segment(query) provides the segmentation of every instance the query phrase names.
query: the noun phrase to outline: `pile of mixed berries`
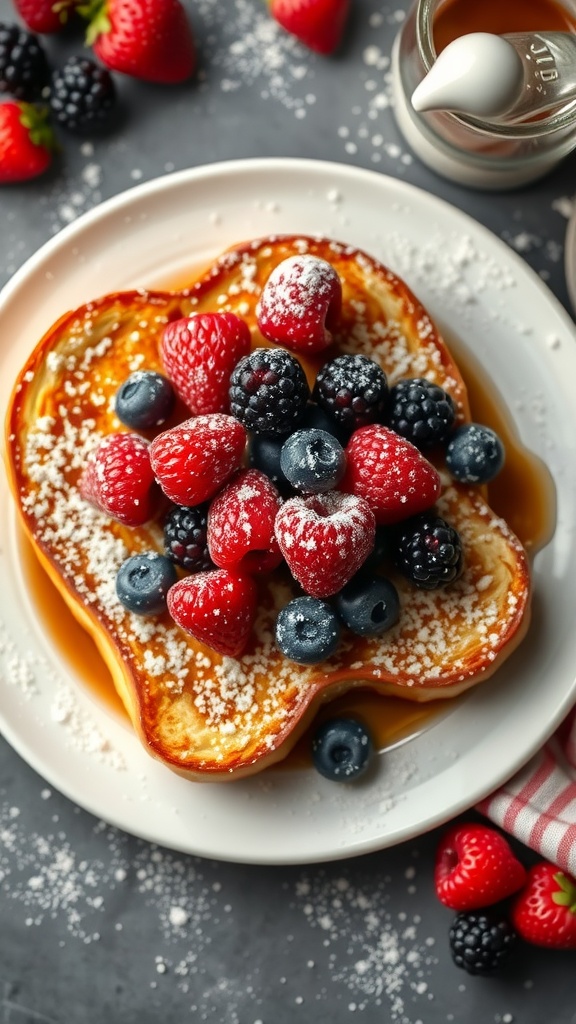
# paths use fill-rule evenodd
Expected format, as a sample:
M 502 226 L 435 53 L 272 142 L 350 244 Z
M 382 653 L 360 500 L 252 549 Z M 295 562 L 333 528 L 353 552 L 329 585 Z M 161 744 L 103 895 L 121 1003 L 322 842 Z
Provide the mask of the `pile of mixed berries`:
M 423 452 L 442 448 L 449 471 L 460 481 L 486 482 L 500 469 L 504 456 L 502 443 L 491 429 L 475 424 L 458 425 L 455 404 L 447 391 L 425 379 L 402 380 L 390 388 L 383 369 L 363 354 L 338 354 L 323 363 L 311 388 L 298 357 L 328 351 L 340 322 L 342 281 L 330 263 L 308 253 L 284 259 L 265 282 L 256 311 L 259 331 L 274 347 L 253 347 L 247 322 L 231 312 L 199 313 L 168 323 L 160 337 L 162 372 L 139 370 L 124 382 L 115 396 L 115 414 L 129 430 L 104 437 L 86 467 L 79 486 L 84 497 L 121 523 L 136 526 L 163 514 L 164 553 L 144 552 L 131 556 L 118 572 L 117 597 L 130 611 L 151 616 L 167 610 L 179 626 L 224 656 L 239 657 L 249 640 L 257 610 L 259 577 L 281 567 L 302 592 L 282 608 L 276 620 L 275 641 L 285 657 L 301 665 L 316 665 L 336 653 L 344 629 L 363 637 L 378 637 L 399 621 L 399 592 L 381 568 L 391 563 L 417 587 L 432 590 L 454 581 L 463 569 L 463 552 L 459 533 L 433 509 L 441 490 L 440 474 Z M 185 403 L 191 417 L 167 429 L 162 429 L 177 399 Z M 364 767 L 354 759 L 347 777 Z
M 453 824 L 440 840 L 436 856 L 435 873 L 436 893 L 442 904 L 457 912 L 449 931 L 450 950 L 455 964 L 471 975 L 492 975 L 504 965 L 520 940 L 548 948 L 576 949 L 576 880 L 554 864 L 544 861 L 537 862 L 527 870 L 515 854 L 506 838 L 496 829 L 477 822 Z

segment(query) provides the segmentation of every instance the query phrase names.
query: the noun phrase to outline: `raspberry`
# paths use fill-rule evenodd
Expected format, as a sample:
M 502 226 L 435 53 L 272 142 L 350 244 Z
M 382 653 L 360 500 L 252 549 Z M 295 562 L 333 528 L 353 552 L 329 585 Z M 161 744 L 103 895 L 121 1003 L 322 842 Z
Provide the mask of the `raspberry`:
M 243 426 L 231 416 L 223 414 L 213 414 L 192 418 L 158 435 L 150 444 L 150 459 L 153 470 L 163 491 L 169 499 L 178 505 L 195 506 L 210 499 L 231 476 L 240 465 L 246 441 L 246 433 Z
M 339 324 L 342 299 L 342 288 L 338 274 L 329 262 L 309 254 L 293 255 L 284 260 L 273 270 L 263 288 L 256 311 L 258 326 L 264 337 L 294 351 L 319 352 L 332 343 L 334 331 Z
M 374 424 L 355 430 L 346 448 L 347 469 L 340 486 L 342 490 L 361 496 L 367 501 L 374 512 L 378 525 L 389 525 L 410 517 L 432 506 L 440 495 L 441 484 L 438 472 L 412 444 L 383 425 Z
M 251 338 L 247 323 L 232 313 L 203 313 L 176 320 L 167 325 L 162 334 L 160 352 L 164 367 L 178 393 L 193 414 L 197 415 L 228 412 L 230 378 L 236 364 L 250 352 Z
M 526 870 L 514 854 L 505 837 L 491 827 L 474 823 L 464 823 L 451 826 L 440 840 L 436 854 L 434 877 L 436 893 L 441 903 L 457 911 L 470 911 L 498 903 L 520 889 L 526 881 Z
M 280 564 L 282 557 L 274 532 L 275 518 L 281 505 L 281 499 L 276 489 L 266 475 L 255 469 L 241 470 L 211 502 L 208 515 L 208 548 L 213 561 L 218 567 L 251 573 L 271 571 Z
M 231 572 L 223 568 L 189 576 L 175 583 L 170 589 L 167 596 L 168 611 L 178 625 L 197 639 L 222 655 L 236 657 L 242 652 L 249 638 L 256 612 L 257 596 L 256 585 L 250 576 Z
M 164 548 L 166 556 L 179 565 L 193 573 L 207 570 L 213 567 L 207 544 L 207 518 L 208 508 L 207 504 L 194 507 L 176 505 L 171 508 L 164 521 Z
M 148 443 L 138 435 L 130 433 L 119 433 L 106 436 L 89 459 L 80 480 L 79 486 L 82 496 L 97 508 L 125 525 L 132 526 L 142 525 L 153 517 L 160 505 L 160 492 L 155 482 L 151 465 Z
M 323 494 L 289 499 L 280 509 L 276 517 L 276 536 L 281 550 L 293 576 L 307 593 L 315 597 L 327 597 L 338 592 L 358 570 L 373 548 L 375 535 L 375 520 L 368 503 L 361 498 L 336 491 L 330 491 Z
M 506 918 L 493 912 L 477 911 L 457 914 L 449 930 L 449 942 L 452 958 L 456 966 L 463 969 L 469 974 L 482 976 L 494 974 L 506 961 L 517 940 L 517 933 Z
M 113 79 L 109 71 L 89 58 L 81 56 L 71 56 L 62 67 L 55 70 L 52 75 L 50 90 L 50 107 L 54 120 L 70 132 L 82 134 L 103 127 L 109 123 L 116 105 L 116 90 Z
M 390 405 L 387 422 L 390 427 L 418 447 L 424 448 L 446 440 L 454 424 L 456 413 L 456 407 L 451 395 L 438 385 L 424 378 L 402 379 L 392 387 L 390 394 Z
M 425 513 L 402 524 L 399 530 L 394 561 L 398 569 L 417 586 L 423 589 L 432 590 L 452 582 L 461 574 L 463 562 L 462 544 L 458 532 L 440 517 L 432 513 Z
M 240 360 L 231 376 L 230 397 L 230 411 L 247 429 L 259 434 L 274 436 L 288 435 L 296 428 L 304 415 L 309 397 L 309 389 L 303 369 L 296 358 L 284 350 L 258 348 Z
M 382 421 L 386 410 L 389 398 L 389 389 L 386 375 L 380 366 L 373 360 L 361 354 L 346 354 L 337 357 L 324 365 L 318 373 L 313 391 L 313 398 L 338 424 L 350 433 L 361 426 Z
M 45 52 L 35 35 L 18 26 L 0 23 L 0 93 L 7 93 L 16 99 L 28 101 L 38 98 L 49 79 L 49 67 Z

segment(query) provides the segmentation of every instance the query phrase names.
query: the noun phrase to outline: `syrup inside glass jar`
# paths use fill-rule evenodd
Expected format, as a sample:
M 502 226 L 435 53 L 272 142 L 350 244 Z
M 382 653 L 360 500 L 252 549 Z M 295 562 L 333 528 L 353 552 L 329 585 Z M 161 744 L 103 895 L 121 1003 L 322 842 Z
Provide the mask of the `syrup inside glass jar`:
M 576 10 L 570 10 L 561 3 L 554 0 L 487 0 L 476 2 L 472 0 L 448 0 L 440 4 L 434 17 L 433 28 L 434 40 L 437 52 L 441 52 L 450 42 L 463 35 L 474 32 L 486 32 L 494 34 L 505 34 L 521 32 L 557 31 L 576 32 Z

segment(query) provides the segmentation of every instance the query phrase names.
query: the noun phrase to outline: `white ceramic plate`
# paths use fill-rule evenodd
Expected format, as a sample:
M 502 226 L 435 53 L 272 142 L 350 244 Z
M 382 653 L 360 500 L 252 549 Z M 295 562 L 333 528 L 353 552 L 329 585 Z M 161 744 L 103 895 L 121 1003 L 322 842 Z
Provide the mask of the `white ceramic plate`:
M 331 784 L 310 770 L 269 773 L 229 785 L 187 783 L 150 759 L 123 721 L 94 698 L 51 643 L 28 596 L 18 553 L 15 519 L 4 478 L 0 481 L 2 517 L 0 528 L 0 724 L 6 738 L 48 782 L 95 815 L 131 833 L 181 851 L 244 862 L 293 863 L 340 858 L 381 848 L 415 836 L 463 811 L 497 787 L 529 758 L 565 715 L 576 696 L 576 634 L 572 604 L 576 574 L 576 413 L 573 401 L 576 349 L 573 323 L 537 277 L 498 239 L 459 211 L 421 191 L 378 174 L 338 165 L 298 160 L 257 160 L 221 164 L 165 177 L 122 194 L 77 221 L 39 251 L 12 280 L 0 299 L 0 389 L 4 409 L 18 368 L 50 323 L 66 310 L 107 291 L 182 279 L 185 272 L 234 242 L 276 232 L 319 233 L 360 246 L 400 272 L 444 328 L 464 340 L 486 368 L 512 413 L 524 443 L 544 458 L 556 478 L 559 520 L 553 542 L 536 557 L 534 622 L 526 642 L 495 676 L 417 737 L 385 753 L 373 778 L 354 786 Z

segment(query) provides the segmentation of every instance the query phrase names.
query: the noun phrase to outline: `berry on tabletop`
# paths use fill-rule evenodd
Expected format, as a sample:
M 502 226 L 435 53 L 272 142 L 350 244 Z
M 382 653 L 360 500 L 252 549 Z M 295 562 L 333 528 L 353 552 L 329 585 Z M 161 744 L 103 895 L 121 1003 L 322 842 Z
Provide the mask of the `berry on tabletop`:
M 471 823 L 453 825 L 441 839 L 437 849 L 434 874 L 436 893 L 442 903 L 456 911 L 470 911 L 489 906 L 503 900 L 517 891 L 525 884 L 526 870 L 515 856 L 508 842 L 499 832 L 485 825 Z
M 0 22 L 0 93 L 5 93 L 18 100 L 33 101 L 41 96 L 42 90 L 49 80 L 49 65 L 44 48 L 36 36 L 19 26 Z
M 540 862 L 529 869 L 525 885 L 515 899 L 511 914 L 513 923 L 519 935 L 525 940 L 536 945 L 560 949 L 576 949 L 576 880 L 550 862 Z
M 194 415 L 229 412 L 229 396 L 230 378 L 237 363 L 250 352 L 250 331 L 244 320 L 232 313 L 216 313 L 196 314 L 170 322 L 164 330 L 161 338 L 160 353 L 164 368 L 181 398 Z
M 312 741 L 312 757 L 314 766 L 319 773 L 331 781 L 344 782 L 352 781 L 363 775 L 370 765 L 373 755 L 373 745 L 371 735 L 362 723 L 352 718 L 335 718 L 322 723 L 315 732 Z
M 350 0 L 269 0 L 271 13 L 274 19 L 288 32 L 296 37 L 310 49 L 324 55 L 329 55 L 337 49 L 342 39 L 350 8 Z
M 472 975 L 486 976 L 494 974 L 508 959 L 517 942 L 517 934 L 505 915 L 496 913 L 495 909 L 478 910 L 457 914 L 450 928 L 449 935 L 450 952 L 455 965 Z
M 328 261 L 308 254 L 290 256 L 277 265 L 271 273 L 263 287 L 256 311 L 258 326 L 264 337 L 293 351 L 311 353 L 321 351 L 331 344 L 340 319 L 342 296 L 341 282 L 336 271 Z
M 124 561 L 116 576 L 116 592 L 120 601 L 128 610 L 141 615 L 159 615 L 166 610 L 166 598 L 169 588 L 178 580 L 173 562 L 154 551 L 146 551 L 131 556 Z
M 222 655 L 236 657 L 241 654 L 249 638 L 256 612 L 257 592 L 256 584 L 250 576 L 223 569 L 217 569 L 188 576 L 176 582 L 169 591 L 167 597 L 168 611 L 178 625 L 197 639 Z
M 302 665 L 312 665 L 320 663 L 333 655 L 338 647 L 341 631 L 338 619 L 333 609 L 326 601 L 310 596 L 296 597 L 282 608 L 277 617 L 275 634 L 278 647 L 288 659 Z
M 108 70 L 86 56 L 72 56 L 60 67 L 54 70 L 51 77 L 49 103 L 54 121 L 71 133 L 80 134 L 97 131 L 109 126 L 117 101 L 116 89 L 112 76 Z
M 67 22 L 70 16 L 79 5 L 82 0 L 13 0 L 16 9 L 27 26 L 31 31 L 42 34 L 52 34 L 60 31 Z

